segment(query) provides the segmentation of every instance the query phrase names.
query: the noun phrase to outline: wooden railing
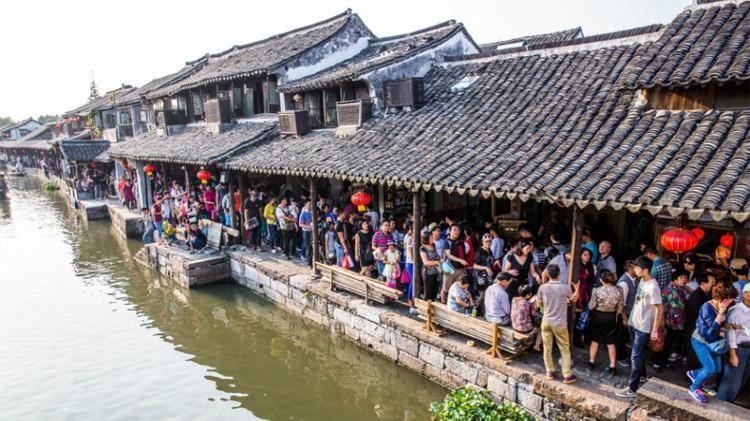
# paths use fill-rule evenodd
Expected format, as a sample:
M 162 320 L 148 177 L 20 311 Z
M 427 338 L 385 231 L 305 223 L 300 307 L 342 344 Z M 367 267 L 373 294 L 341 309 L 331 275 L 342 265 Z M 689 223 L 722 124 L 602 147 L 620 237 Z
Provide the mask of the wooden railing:
M 534 343 L 534 332 L 526 334 L 517 332 L 511 328 L 500 326 L 496 323 L 490 323 L 482 319 L 474 318 L 461 313 L 450 310 L 446 305 L 438 302 L 427 301 L 416 299 L 415 303 L 420 317 L 427 321 L 423 328 L 439 335 L 443 333 L 437 326 L 444 328 L 490 345 L 489 353 L 493 358 L 501 355 L 500 350 L 513 355 L 519 355 L 523 353 Z
M 387 287 L 384 283 L 358 274 L 343 268 L 336 266 L 317 263 L 316 267 L 323 277 L 331 282 L 331 287 L 349 292 L 365 298 L 368 304 L 373 301 L 383 304 L 389 303 L 399 299 L 402 295 L 401 291 Z

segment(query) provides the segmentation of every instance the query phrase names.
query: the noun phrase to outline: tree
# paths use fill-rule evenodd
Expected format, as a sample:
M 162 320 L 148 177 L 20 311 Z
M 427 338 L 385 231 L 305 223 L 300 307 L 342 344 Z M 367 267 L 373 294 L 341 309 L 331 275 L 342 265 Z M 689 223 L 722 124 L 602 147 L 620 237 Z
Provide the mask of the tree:
M 92 101 L 98 98 L 99 98 L 98 88 L 92 74 L 92 80 L 90 86 L 90 93 L 88 99 L 90 101 Z
M 4 126 L 9 124 L 14 123 L 14 120 L 10 117 L 0 117 L 0 126 Z
M 47 123 L 54 122 L 61 120 L 61 118 L 59 115 L 55 114 L 56 115 L 41 115 L 37 117 L 38 121 L 43 124 Z

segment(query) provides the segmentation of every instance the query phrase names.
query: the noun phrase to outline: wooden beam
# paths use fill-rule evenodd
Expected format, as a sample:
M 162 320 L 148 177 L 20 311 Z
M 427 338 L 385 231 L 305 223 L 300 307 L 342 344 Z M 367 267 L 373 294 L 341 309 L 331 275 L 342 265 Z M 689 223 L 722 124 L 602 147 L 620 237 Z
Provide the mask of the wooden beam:
M 421 225 L 422 193 L 420 189 L 416 189 L 413 193 L 413 245 L 412 249 L 413 261 L 413 273 L 412 286 L 413 298 L 419 298 L 421 293 L 424 289 L 422 285 L 421 269 L 422 265 L 420 252 L 419 252 L 421 244 Z M 429 301 L 431 297 L 424 297 Z
M 580 268 L 580 257 L 582 245 L 581 241 L 582 223 L 583 216 L 581 210 L 575 205 L 573 206 L 572 227 L 571 256 L 571 261 L 569 265 L 568 282 L 570 283 L 574 283 L 578 281 Z
M 312 238 L 311 242 L 312 254 L 312 266 L 314 274 L 318 276 L 318 270 L 317 265 L 319 261 L 319 255 L 318 224 L 317 193 L 315 183 L 313 178 L 309 178 L 310 197 L 311 209 Z

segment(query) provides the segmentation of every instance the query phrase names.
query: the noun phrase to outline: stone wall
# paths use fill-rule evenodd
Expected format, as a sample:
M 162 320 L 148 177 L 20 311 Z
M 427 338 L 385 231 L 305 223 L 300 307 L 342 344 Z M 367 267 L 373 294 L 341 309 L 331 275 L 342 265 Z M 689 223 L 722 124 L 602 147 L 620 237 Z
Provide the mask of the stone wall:
M 143 234 L 143 224 L 142 219 L 139 215 L 128 210 L 120 206 L 110 204 L 107 206 L 110 219 L 117 232 L 123 235 L 127 238 L 140 239 Z

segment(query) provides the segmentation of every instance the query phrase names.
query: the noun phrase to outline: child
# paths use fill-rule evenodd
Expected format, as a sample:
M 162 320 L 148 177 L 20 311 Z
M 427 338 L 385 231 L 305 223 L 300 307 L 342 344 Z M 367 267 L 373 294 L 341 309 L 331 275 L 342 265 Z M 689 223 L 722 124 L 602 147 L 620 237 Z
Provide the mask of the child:
M 399 274 L 399 268 L 398 264 L 400 260 L 400 254 L 394 241 L 390 240 L 387 242 L 388 247 L 384 254 L 384 266 L 383 275 L 386 279 L 386 285 L 390 288 L 397 289 L 397 281 Z

